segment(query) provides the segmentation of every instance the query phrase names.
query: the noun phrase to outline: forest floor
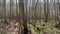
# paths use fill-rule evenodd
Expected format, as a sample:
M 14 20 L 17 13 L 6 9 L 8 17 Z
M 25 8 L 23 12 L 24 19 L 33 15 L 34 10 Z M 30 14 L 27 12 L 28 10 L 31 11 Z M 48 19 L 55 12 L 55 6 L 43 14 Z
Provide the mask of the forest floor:
M 31 31 L 31 33 L 34 34 L 60 34 L 60 29 L 59 29 L 54 26 L 60 23 L 53 21 L 47 22 L 47 23 L 43 21 L 39 22 L 39 19 L 38 21 L 37 19 L 36 24 L 35 26 L 29 23 L 27 23 L 29 31 L 30 29 Z M 3 33 L 4 29 L 2 28 L 0 28 L 0 33 Z M 12 22 L 14 22 L 13 20 Z
M 36 23 L 36 27 L 32 26 L 34 25 L 29 24 L 31 28 L 31 30 L 33 34 L 60 34 L 60 29 L 56 28 L 55 26 L 60 23 L 52 21 L 46 23 L 42 21 L 41 22 L 37 21 Z

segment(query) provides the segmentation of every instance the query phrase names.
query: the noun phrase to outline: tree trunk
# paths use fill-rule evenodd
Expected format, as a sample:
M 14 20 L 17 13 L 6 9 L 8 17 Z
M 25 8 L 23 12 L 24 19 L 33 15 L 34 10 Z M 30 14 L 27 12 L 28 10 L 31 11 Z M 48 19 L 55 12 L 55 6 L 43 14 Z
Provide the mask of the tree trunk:
M 46 24 L 47 22 L 47 5 L 46 0 L 44 0 L 44 9 L 45 19 Z
M 23 31 L 22 30 L 23 34 L 28 34 L 28 28 L 27 28 L 27 18 L 25 17 L 25 13 L 24 13 L 24 0 L 21 0 L 19 1 L 19 10 L 20 10 L 21 14 L 20 16 L 22 17 L 22 20 L 23 20 L 23 27 L 24 28 Z M 21 16 L 22 15 L 22 16 Z M 22 33 L 21 34 L 22 34 Z
M 6 23 L 6 0 L 3 0 L 3 1 L 4 6 L 3 4 L 4 11 L 4 20 Z

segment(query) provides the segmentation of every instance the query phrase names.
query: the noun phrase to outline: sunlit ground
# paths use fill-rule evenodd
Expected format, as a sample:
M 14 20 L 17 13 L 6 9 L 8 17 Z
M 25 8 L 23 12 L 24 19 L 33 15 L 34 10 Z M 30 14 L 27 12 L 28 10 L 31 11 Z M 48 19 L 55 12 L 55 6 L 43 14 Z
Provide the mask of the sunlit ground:
M 42 20 L 41 21 L 40 23 L 38 19 L 36 22 L 36 25 L 34 26 L 32 21 L 31 21 L 28 23 L 27 21 L 28 29 L 32 31 L 30 32 L 33 34 L 60 34 L 60 29 L 56 28 L 55 29 L 55 25 L 59 24 L 60 23 L 53 21 L 55 20 L 52 20 L 48 22 L 47 23 Z M 6 32 L 4 28 L 0 28 L 0 33 L 4 33 L 3 34 Z M 12 22 L 14 22 L 13 20 Z M 30 27 L 30 28 L 29 29 L 29 27 Z
M 37 19 L 36 26 L 35 28 L 33 25 L 29 24 L 27 25 L 30 25 L 32 33 L 35 34 L 60 34 L 60 29 L 56 28 L 55 27 L 56 24 L 57 26 L 58 22 L 51 21 L 46 23 L 42 21 L 40 23 Z

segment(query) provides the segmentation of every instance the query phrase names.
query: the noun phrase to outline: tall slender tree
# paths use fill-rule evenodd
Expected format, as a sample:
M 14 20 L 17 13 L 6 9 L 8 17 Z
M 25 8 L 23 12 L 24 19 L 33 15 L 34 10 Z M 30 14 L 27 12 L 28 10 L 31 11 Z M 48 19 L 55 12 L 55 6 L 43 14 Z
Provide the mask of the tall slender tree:
M 37 8 L 38 0 L 37 1 L 33 0 L 32 1 L 32 5 L 33 9 L 32 7 L 33 11 L 32 9 L 33 16 L 32 21 L 33 19 L 33 26 L 36 27 L 37 15 L 36 11 L 37 13 Z
M 19 21 L 18 12 L 18 2 L 17 4 L 18 0 L 16 0 L 16 20 Z
M 49 0 L 47 0 L 47 18 L 48 16 L 47 21 L 50 20 L 50 9 L 49 11 L 50 7 L 49 3 L 50 5 Z
M 27 19 L 25 18 L 24 7 L 24 0 L 20 0 L 19 3 L 19 9 L 21 13 L 23 21 L 23 26 L 24 30 L 23 28 L 23 34 L 28 34 L 27 22 Z
M 60 24 L 60 10 L 59 10 L 59 24 Z M 59 7 L 59 9 L 60 9 L 60 3 L 58 2 L 58 7 Z M 59 1 L 59 0 L 58 0 Z
M 60 5 L 59 0 L 58 1 L 58 8 L 59 6 L 58 11 L 59 12 L 58 15 L 59 20 L 58 18 L 59 23 L 59 24 L 58 24 L 54 27 L 59 28 L 60 28 L 60 11 L 59 8 L 60 10 Z
M 44 0 L 44 9 L 45 19 L 46 24 L 47 22 L 47 0 Z
M 6 0 L 3 0 L 3 2 L 4 6 L 3 4 L 4 10 L 4 18 L 6 22 Z
M 6 9 L 6 0 L 3 0 L 3 4 L 4 12 L 4 24 L 8 25 L 9 23 L 8 24 L 7 19 L 6 12 L 7 14 Z
M 12 12 L 13 14 L 13 0 L 10 0 L 10 18 L 11 20 L 13 16 Z
M 54 1 L 54 5 L 55 11 L 54 9 L 55 13 L 54 11 L 55 15 L 55 23 L 56 21 L 56 17 L 57 5 L 57 1 L 56 0 Z
M 59 0 L 57 0 L 57 5 L 58 3 L 57 8 L 57 20 L 58 22 L 58 17 L 59 7 L 58 9 L 59 5 Z
M 39 16 L 38 14 L 40 23 L 41 22 L 41 18 L 42 12 L 41 14 L 42 10 L 41 5 L 42 7 L 41 3 L 42 5 L 41 1 L 42 0 L 40 0 L 39 9 Z

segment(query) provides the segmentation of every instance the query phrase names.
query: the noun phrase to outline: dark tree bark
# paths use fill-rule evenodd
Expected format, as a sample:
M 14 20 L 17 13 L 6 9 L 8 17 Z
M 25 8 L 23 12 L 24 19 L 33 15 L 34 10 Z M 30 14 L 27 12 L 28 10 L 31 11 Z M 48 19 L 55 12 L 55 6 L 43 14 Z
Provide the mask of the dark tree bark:
M 35 17 L 34 14 L 35 16 L 35 10 L 34 12 L 35 6 L 35 0 L 32 0 L 32 9 L 31 14 L 32 12 L 31 16 L 32 14 L 32 18 L 31 18 L 33 23 L 32 24 L 34 27 L 36 22 L 34 21 Z
M 50 10 L 49 0 L 47 0 L 47 18 L 48 16 L 47 21 L 51 22 L 50 21 L 50 12 L 49 8 Z
M 23 34 L 28 34 L 27 22 L 27 20 L 25 16 L 24 9 L 24 0 L 20 0 L 19 3 L 19 9 L 21 13 L 23 21 L 23 26 L 24 30 L 23 28 Z
M 3 4 L 4 11 L 4 18 L 6 22 L 6 0 L 3 0 L 3 1 L 4 6 Z
M 41 8 L 42 10 L 41 6 L 42 2 L 41 4 L 41 0 L 40 0 L 39 11 L 39 16 L 38 14 L 39 18 L 39 22 L 41 23 L 41 18 L 42 12 Z
M 44 8 L 45 20 L 46 24 L 47 22 L 47 3 L 46 2 L 48 1 L 44 0 Z
M 59 6 L 59 0 L 57 0 L 57 22 L 59 18 L 58 18 Z
M 59 5 L 59 24 L 60 24 L 60 3 L 58 2 L 58 5 Z M 59 1 L 59 0 L 58 0 Z
M 38 0 L 37 1 L 33 0 L 35 1 L 31 0 L 33 1 L 32 4 L 33 9 L 32 7 L 33 11 L 32 9 L 33 13 L 32 11 L 33 14 L 33 19 L 32 17 L 33 22 L 33 26 L 36 27 L 37 15 L 36 11 L 37 13 L 37 8 Z M 35 2 L 36 2 L 36 3 L 35 4 Z
M 58 25 L 57 23 L 55 27 L 59 29 L 60 29 L 60 5 L 59 0 L 58 1 L 58 8 L 59 6 L 58 10 L 59 10 L 58 16 L 59 20 L 58 18 L 59 23 Z
M 13 0 L 10 0 L 10 19 L 13 19 Z
M 44 0 L 44 8 L 45 20 L 46 24 L 47 23 L 49 18 L 48 17 L 48 16 L 50 12 L 49 13 L 49 8 L 48 3 L 49 5 L 49 0 Z
M 56 10 L 57 6 L 57 2 L 54 1 L 54 12 L 55 10 L 54 14 L 55 12 L 54 18 L 55 16 L 54 20 L 55 18 L 55 23 L 57 19 L 56 16 L 57 12 L 56 14 L 57 8 Z
M 7 19 L 6 12 L 7 14 L 6 9 L 6 0 L 3 0 L 3 4 L 4 12 L 4 24 L 6 25 L 10 24 L 7 22 Z

